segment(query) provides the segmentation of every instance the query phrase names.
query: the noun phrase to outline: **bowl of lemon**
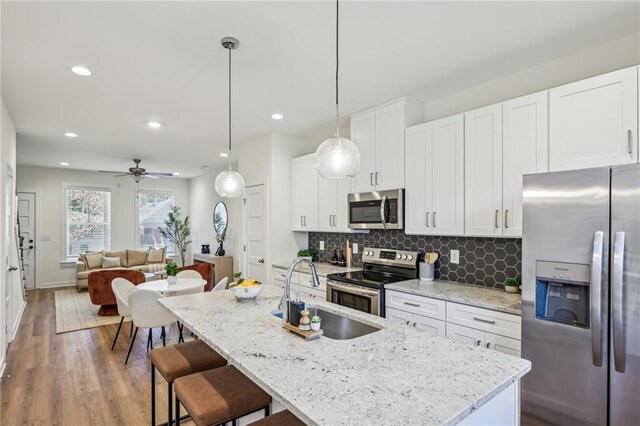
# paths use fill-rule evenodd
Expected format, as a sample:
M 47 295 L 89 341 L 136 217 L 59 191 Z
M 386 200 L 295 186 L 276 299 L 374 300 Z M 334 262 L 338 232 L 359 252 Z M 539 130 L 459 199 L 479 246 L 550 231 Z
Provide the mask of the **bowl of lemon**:
M 229 287 L 238 302 L 246 302 L 250 301 L 255 300 L 262 290 L 262 284 L 261 282 L 251 278 L 243 279 L 240 274 L 235 274 L 233 278 L 237 278 L 237 280 L 231 283 Z

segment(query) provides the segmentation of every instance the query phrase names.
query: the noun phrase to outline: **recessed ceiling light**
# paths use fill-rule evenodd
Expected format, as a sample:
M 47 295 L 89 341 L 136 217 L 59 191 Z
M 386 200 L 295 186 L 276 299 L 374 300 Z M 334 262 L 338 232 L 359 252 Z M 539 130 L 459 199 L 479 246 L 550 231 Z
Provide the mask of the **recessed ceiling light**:
M 159 122 L 155 121 L 150 121 L 146 124 L 150 127 L 156 129 L 161 127 L 161 124 Z
M 201 164 L 200 169 L 207 169 L 210 167 L 207 165 L 202 165 Z
M 82 76 L 89 76 L 91 75 L 91 71 L 87 68 L 82 66 L 75 66 L 71 68 L 71 71 L 76 74 Z
M 280 120 L 284 118 L 284 116 L 283 115 L 278 113 L 274 113 L 271 117 L 273 118 L 271 119 Z
M 69 163 L 67 162 L 61 162 L 60 165 L 63 166 L 69 166 Z
M 228 157 L 228 153 L 220 153 L 220 157 Z
M 175 172 L 174 171 L 173 176 L 178 176 L 181 174 L 179 172 Z
M 71 138 L 76 138 L 79 136 L 75 133 L 71 132 L 68 132 L 64 133 L 65 136 Z

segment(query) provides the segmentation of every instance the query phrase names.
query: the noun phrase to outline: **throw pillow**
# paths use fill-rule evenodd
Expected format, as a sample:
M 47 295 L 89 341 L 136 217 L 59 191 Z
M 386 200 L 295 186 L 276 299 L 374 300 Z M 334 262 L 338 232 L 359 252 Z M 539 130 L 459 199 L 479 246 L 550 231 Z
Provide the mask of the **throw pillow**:
M 104 254 L 105 257 L 120 258 L 120 264 L 119 266 L 123 267 L 127 267 L 126 260 L 127 262 L 127 254 L 126 250 L 116 250 L 114 251 L 105 251 Z
M 100 252 L 84 253 L 82 257 L 87 268 L 87 269 L 91 270 L 96 269 L 100 269 L 102 265 L 103 252 L 101 250 Z
M 163 247 L 159 248 L 149 248 L 149 252 L 147 258 L 147 262 L 148 264 L 152 264 L 165 263 L 166 253 L 166 247 Z
M 118 257 L 103 257 L 102 260 L 102 269 L 112 268 L 117 267 L 121 267 L 121 259 Z
M 146 264 L 148 252 L 147 250 L 127 250 L 127 264 L 129 268 L 136 266 L 141 266 Z

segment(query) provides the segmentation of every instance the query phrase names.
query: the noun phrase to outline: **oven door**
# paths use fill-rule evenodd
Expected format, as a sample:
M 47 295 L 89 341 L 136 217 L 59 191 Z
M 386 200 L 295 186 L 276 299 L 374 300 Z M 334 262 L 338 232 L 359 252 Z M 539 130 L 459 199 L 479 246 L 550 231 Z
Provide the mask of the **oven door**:
M 349 194 L 348 199 L 349 228 L 356 229 L 403 229 L 403 189 L 398 190 L 363 193 Z
M 342 283 L 337 281 L 327 280 L 326 291 L 327 301 L 346 307 L 378 316 L 381 314 L 380 302 L 381 302 L 380 292 L 372 289 L 351 284 Z

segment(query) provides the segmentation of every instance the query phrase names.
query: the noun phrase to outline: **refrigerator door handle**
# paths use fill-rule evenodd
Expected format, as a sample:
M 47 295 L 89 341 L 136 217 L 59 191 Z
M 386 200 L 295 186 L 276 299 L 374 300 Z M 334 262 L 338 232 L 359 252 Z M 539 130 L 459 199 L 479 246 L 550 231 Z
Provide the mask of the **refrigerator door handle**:
M 591 312 L 591 330 L 592 350 L 593 364 L 598 367 L 602 367 L 602 325 L 601 320 L 602 310 L 601 306 L 602 288 L 602 262 L 604 235 L 602 231 L 596 231 L 594 234 L 592 259 L 591 268 L 591 304 L 590 308 Z
M 624 340 L 623 331 L 623 314 L 622 310 L 623 300 L 624 251 L 625 247 L 625 232 L 616 232 L 615 237 L 614 246 L 612 276 L 612 291 L 611 295 L 612 305 L 612 335 L 613 343 L 614 365 L 616 371 L 623 374 L 625 370 Z

